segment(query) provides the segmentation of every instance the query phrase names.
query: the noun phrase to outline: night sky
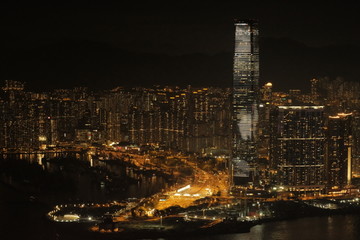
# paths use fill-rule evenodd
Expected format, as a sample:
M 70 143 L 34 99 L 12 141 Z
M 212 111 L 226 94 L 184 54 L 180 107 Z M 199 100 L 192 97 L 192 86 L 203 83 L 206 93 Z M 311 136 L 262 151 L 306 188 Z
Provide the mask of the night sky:
M 145 4 L 140 3 L 111 5 L 103 4 L 64 4 L 56 6 L 51 5 L 21 4 L 15 0 L 1 7 L 0 81 L 7 79 L 26 81 L 28 89 L 36 91 L 58 88 L 69 88 L 75 86 L 88 86 L 94 89 L 107 89 L 118 86 L 185 85 L 230 87 L 232 83 L 232 57 L 234 38 L 233 18 L 250 18 L 259 20 L 261 37 L 260 44 L 261 84 L 270 81 L 274 83 L 275 89 L 299 88 L 306 89 L 311 78 L 328 76 L 332 78 L 341 76 L 348 80 L 355 81 L 359 80 L 360 70 L 360 60 L 359 8 L 351 5 L 326 3 L 326 5 L 302 4 L 288 4 L 284 1 L 272 1 L 266 4 L 254 2 L 250 4 L 240 1 L 226 4 L 224 0 L 212 5 L 205 2 L 196 4 L 185 1 L 163 5 L 157 4 L 155 0 Z

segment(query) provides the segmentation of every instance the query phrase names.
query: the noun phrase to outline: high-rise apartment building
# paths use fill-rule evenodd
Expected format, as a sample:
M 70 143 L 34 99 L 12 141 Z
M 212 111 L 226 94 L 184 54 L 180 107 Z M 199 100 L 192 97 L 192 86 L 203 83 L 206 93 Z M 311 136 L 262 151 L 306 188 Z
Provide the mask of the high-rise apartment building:
M 319 100 L 319 80 L 314 78 L 314 79 L 309 80 L 311 81 L 311 100 L 314 104 L 318 104 Z
M 328 120 L 327 129 L 327 143 L 326 166 L 327 184 L 331 187 L 343 187 L 351 184 L 352 173 L 352 167 L 351 169 L 352 161 L 352 114 L 340 113 L 333 116 L 329 116 Z
M 325 151 L 324 106 L 277 106 L 272 113 L 271 159 L 272 167 L 277 170 L 277 183 L 286 187 L 292 191 L 303 191 L 320 190 L 324 188 L 325 162 Z
M 354 111 L 352 115 L 352 163 L 352 173 L 354 178 L 359 178 L 360 176 L 360 114 L 358 111 Z
M 259 62 L 259 33 L 257 21 L 251 20 L 235 20 L 235 46 L 233 72 L 233 133 L 232 169 L 233 185 L 242 185 L 252 181 L 253 170 L 255 167 L 255 163 L 257 156 L 256 144 L 258 119 L 258 102 Z

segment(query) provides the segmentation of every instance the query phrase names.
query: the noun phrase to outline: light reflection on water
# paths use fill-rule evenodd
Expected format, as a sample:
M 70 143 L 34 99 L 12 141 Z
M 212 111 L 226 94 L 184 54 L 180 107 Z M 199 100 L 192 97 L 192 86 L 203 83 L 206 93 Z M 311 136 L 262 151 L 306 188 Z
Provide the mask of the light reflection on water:
M 338 215 L 332 216 L 305 218 L 285 221 L 271 222 L 260 225 L 254 226 L 249 233 L 227 234 L 204 236 L 188 237 L 185 239 L 194 240 L 290 240 L 294 239 L 309 240 L 356 240 L 360 239 L 360 215 Z M 0 222 L 0 227 L 1 239 L 52 239 L 57 233 L 53 226 L 46 221 L 43 215 L 48 211 L 45 206 L 36 203 L 26 202 L 11 189 L 0 184 L 0 211 L 1 215 Z M 156 184 L 156 180 L 150 179 L 147 184 Z M 77 239 L 77 232 L 74 232 L 73 238 L 65 238 L 68 239 Z M 138 190 L 136 184 L 132 190 L 135 194 Z M 141 186 L 145 189 L 147 185 L 145 184 Z
M 59 235 L 62 235 L 62 232 L 56 229 L 52 223 L 46 219 L 45 214 L 51 209 L 49 205 L 41 203 L 29 201 L 29 196 L 14 189 L 0 182 L 0 240 L 17 239 L 26 239 L 30 240 L 35 239 L 86 239 L 77 237 L 82 234 L 88 234 L 83 229 L 78 232 L 77 225 L 74 225 L 74 229 L 72 234 L 63 238 L 58 238 Z M 135 197 L 139 198 L 153 194 L 168 186 L 166 180 L 162 177 L 150 175 L 134 174 L 133 177 L 142 179 L 138 182 L 124 183 L 124 190 L 121 189 L 112 193 L 106 192 L 106 189 L 99 186 L 98 182 L 94 181 L 91 175 L 87 174 L 80 174 L 76 182 L 78 189 L 75 194 L 78 202 L 87 202 L 108 201 L 112 199 L 119 200 L 131 197 Z M 67 202 L 65 195 L 64 198 L 48 197 L 49 202 Z
M 71 197 L 75 202 L 105 202 L 122 200 L 128 198 L 140 198 L 149 196 L 161 191 L 169 186 L 165 178 L 161 176 L 147 175 L 136 172 L 131 168 L 123 166 L 109 164 L 109 165 L 104 164 L 103 166 L 107 168 L 113 174 L 118 175 L 111 181 L 117 181 L 117 185 L 113 188 L 109 187 L 105 181 L 94 178 L 94 175 L 87 173 L 78 174 L 75 181 L 76 191 Z M 126 178 L 125 175 L 133 179 Z M 118 176 L 120 179 L 116 180 Z
M 356 240 L 360 239 L 360 215 L 338 215 L 336 216 L 330 216 L 306 218 L 284 221 L 272 222 L 254 226 L 249 233 L 229 234 L 216 235 L 188 238 L 190 240 L 254 240 L 289 240 L 287 239 L 315 240 L 339 240 L 343 239 L 350 240 Z M 54 236 L 54 231 L 44 219 L 43 214 L 46 210 L 44 206 L 32 203 L 21 201 L 14 197 L 15 193 L 0 185 L 0 216 L 0 232 L 3 239 L 21 239 L 17 236 L 32 236 L 27 239 L 52 239 L 46 236 Z M 152 194 L 166 187 L 166 182 L 162 177 L 148 176 L 142 176 L 143 180 L 140 182 L 130 184 L 123 193 L 114 194 L 110 197 L 120 198 L 133 197 L 140 197 Z M 92 182 L 89 175 L 80 176 L 78 192 L 79 198 L 93 200 L 108 200 L 109 196 L 104 189 L 100 188 Z
M 337 215 L 335 216 L 331 216 L 304 218 L 292 220 L 266 223 L 261 225 L 254 226 L 249 233 L 227 234 L 190 238 L 192 240 L 268 240 L 295 240 L 299 239 L 304 240 L 340 240 L 344 239 L 349 240 L 356 240 L 360 239 L 360 215 Z
M 168 186 L 167 182 L 163 177 L 155 176 L 146 176 L 142 175 L 137 177 L 141 180 L 139 181 L 125 184 L 121 186 L 115 191 L 110 193 L 106 191 L 105 187 L 98 186 L 98 184 L 93 182 L 90 176 L 80 176 L 78 182 L 78 190 L 76 194 L 78 198 L 84 201 L 108 201 L 119 200 L 131 197 L 140 198 L 152 195 L 160 191 Z

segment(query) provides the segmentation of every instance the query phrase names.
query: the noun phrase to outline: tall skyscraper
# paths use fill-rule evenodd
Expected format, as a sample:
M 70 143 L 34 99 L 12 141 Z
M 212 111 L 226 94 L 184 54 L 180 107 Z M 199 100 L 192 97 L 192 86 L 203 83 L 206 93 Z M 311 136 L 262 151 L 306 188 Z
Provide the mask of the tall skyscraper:
M 358 111 L 354 111 L 352 117 L 352 138 L 353 136 L 352 143 L 352 171 L 353 175 L 356 179 L 360 177 L 360 114 Z
M 327 184 L 331 187 L 343 187 L 351 184 L 352 173 L 352 167 L 351 169 L 352 161 L 352 114 L 340 113 L 334 116 L 329 116 L 328 120 L 327 129 L 327 147 L 326 162 L 327 167 L 326 171 L 327 179 Z
M 311 100 L 314 104 L 318 104 L 319 100 L 319 80 L 314 78 L 315 79 L 310 80 L 311 82 Z
M 271 123 L 273 127 L 271 141 L 271 159 L 272 165 L 277 171 L 278 178 L 277 181 L 279 185 L 283 185 L 292 191 L 312 191 L 324 189 L 325 161 L 325 156 L 324 106 L 277 106 L 272 113 L 272 119 Z
M 251 20 L 235 20 L 235 49 L 234 54 L 233 77 L 233 134 L 232 169 L 233 185 L 242 185 L 252 181 L 257 155 L 256 145 L 258 118 L 258 102 L 259 62 L 259 34 L 257 21 Z

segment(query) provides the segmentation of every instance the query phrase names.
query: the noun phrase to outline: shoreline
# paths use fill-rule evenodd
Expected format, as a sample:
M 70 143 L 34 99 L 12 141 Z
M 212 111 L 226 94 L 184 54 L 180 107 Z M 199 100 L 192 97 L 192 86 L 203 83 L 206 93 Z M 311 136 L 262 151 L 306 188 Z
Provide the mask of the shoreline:
M 142 229 L 127 231 L 126 229 L 121 232 L 107 232 L 101 233 L 97 232 L 93 234 L 102 239 L 109 237 L 120 237 L 124 239 L 134 239 L 149 238 L 153 239 L 160 238 L 173 238 L 175 239 L 190 236 L 198 236 L 219 235 L 223 234 L 246 233 L 250 232 L 252 227 L 268 223 L 286 221 L 299 220 L 297 219 L 310 218 L 344 215 L 356 215 L 360 214 L 360 208 L 359 206 L 333 210 L 325 209 L 315 209 L 309 206 L 308 211 L 298 211 L 296 215 L 292 215 L 288 212 L 286 216 L 278 216 L 251 221 L 243 222 L 231 221 L 219 223 L 219 224 L 207 229 L 203 228 L 188 228 L 168 230 L 156 229 L 148 229 L 146 230 Z M 304 203 L 295 203 L 301 205 Z
M 180 228 L 171 230 L 153 229 L 148 230 L 140 229 L 131 231 L 127 229 L 122 232 L 106 233 L 92 232 L 88 230 L 91 224 L 67 223 L 54 223 L 45 217 L 46 211 L 49 207 L 49 204 L 39 199 L 35 201 L 31 201 L 28 197 L 28 194 L 10 185 L 0 181 L 1 188 L 7 198 L 3 198 L 1 202 L 3 206 L 16 205 L 11 207 L 16 207 L 19 205 L 26 208 L 31 208 L 35 207 L 38 210 L 43 210 L 33 219 L 49 222 L 46 224 L 51 230 L 51 235 L 55 233 L 65 237 L 63 239 L 71 239 L 75 232 L 85 237 L 92 237 L 95 239 L 117 239 L 120 237 L 126 239 L 152 238 L 152 239 L 164 237 L 166 238 L 177 239 L 189 236 L 202 236 L 228 234 L 239 233 L 246 233 L 250 232 L 252 227 L 263 224 L 273 222 L 297 220 L 298 219 L 310 217 L 318 217 L 342 215 L 356 215 L 360 214 L 360 207 L 356 206 L 340 209 L 333 210 L 316 208 L 301 202 L 277 202 L 278 208 L 283 208 L 285 215 L 278 214 L 278 216 L 258 220 L 251 222 L 227 222 L 212 228 L 205 229 L 193 228 L 186 231 Z M 283 206 L 287 204 L 287 209 Z M 191 222 L 188 226 L 192 226 Z

